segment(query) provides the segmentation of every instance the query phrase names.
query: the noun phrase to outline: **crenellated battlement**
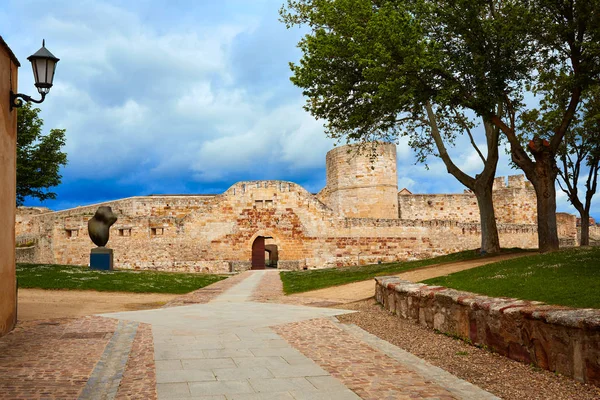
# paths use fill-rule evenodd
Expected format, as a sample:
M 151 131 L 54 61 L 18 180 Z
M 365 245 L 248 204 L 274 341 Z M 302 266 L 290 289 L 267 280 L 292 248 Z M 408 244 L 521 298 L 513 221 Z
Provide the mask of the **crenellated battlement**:
M 391 143 L 376 142 L 371 149 L 360 149 L 355 145 L 342 146 L 329 151 L 326 156 L 326 186 L 318 196 L 320 200 L 341 216 L 357 218 L 397 218 L 398 213 L 397 192 L 397 169 L 396 146 Z
M 398 196 L 399 219 L 436 220 L 449 220 L 479 223 L 479 212 L 476 195 L 466 189 L 464 193 L 452 194 L 413 194 L 407 191 L 399 191 Z M 527 181 L 524 175 L 515 175 L 507 177 L 498 177 L 494 179 L 493 198 L 496 218 L 498 223 L 521 224 L 536 224 L 537 212 L 537 205 L 535 192 L 531 183 Z
M 526 179 L 525 175 L 521 174 L 517 175 L 513 175 L 506 177 L 495 177 L 493 187 L 492 189 L 493 191 L 505 189 L 533 189 L 533 185 Z M 508 177 L 508 183 L 506 182 Z

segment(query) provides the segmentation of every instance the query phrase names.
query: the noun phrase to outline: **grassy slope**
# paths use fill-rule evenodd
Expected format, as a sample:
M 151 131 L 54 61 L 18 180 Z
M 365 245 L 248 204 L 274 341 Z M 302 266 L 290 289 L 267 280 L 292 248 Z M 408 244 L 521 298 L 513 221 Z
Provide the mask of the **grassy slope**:
M 539 255 L 534 255 L 487 265 L 424 281 L 424 283 L 439 285 L 496 297 L 511 297 L 573 307 L 588 308 L 600 308 L 600 248 L 580 248 Z
M 56 265 L 24 264 L 18 264 L 16 269 L 19 288 L 65 289 L 151 293 L 163 293 L 184 294 L 226 278 L 224 276 L 200 274 L 174 273 L 141 271 L 114 271 L 110 272 L 98 271 L 92 271 L 87 267 Z
M 304 271 L 282 271 L 280 275 L 283 283 L 284 292 L 287 294 L 297 293 L 350 283 L 370 279 L 374 277 L 389 274 L 396 274 L 405 271 L 435 264 L 469 260 L 485 257 L 480 255 L 474 250 L 465 251 L 429 259 L 404 262 L 348 267 L 320 269 Z M 511 253 L 524 251 L 520 249 L 505 249 L 502 253 Z

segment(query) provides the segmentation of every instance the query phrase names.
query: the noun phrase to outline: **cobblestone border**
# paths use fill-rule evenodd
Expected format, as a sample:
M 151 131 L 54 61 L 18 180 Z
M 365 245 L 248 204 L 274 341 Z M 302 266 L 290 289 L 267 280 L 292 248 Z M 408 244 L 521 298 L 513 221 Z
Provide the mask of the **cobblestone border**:
M 348 332 L 340 328 L 339 324 L 335 324 L 329 319 L 322 318 L 276 326 L 270 328 L 307 357 L 315 361 L 318 365 L 340 381 L 364 400 L 435 398 L 441 400 L 455 400 L 456 398 L 450 391 L 422 377 L 417 373 L 407 368 L 403 364 L 374 348 Z
M 90 376 L 85 387 L 78 398 L 80 400 L 90 400 L 94 399 L 111 400 L 115 398 L 127 363 L 133 342 L 137 332 L 138 323 L 129 321 L 119 321 L 117 328 Z
M 130 400 L 134 399 L 145 400 L 156 400 L 157 396 L 156 389 L 156 371 L 154 357 L 154 348 L 152 330 L 151 324 L 139 323 L 136 336 L 133 342 L 128 361 L 116 397 L 117 400 Z
M 346 324 L 342 323 L 336 318 L 329 319 L 341 329 L 351 334 L 376 349 L 399 362 L 406 367 L 414 371 L 424 378 L 437 384 L 460 398 L 469 399 L 492 400 L 501 400 L 500 398 L 470 383 L 459 378 L 440 368 L 435 366 L 420 358 L 366 331 L 354 324 Z
M 77 399 L 117 326 L 117 321 L 113 319 L 93 316 L 76 319 L 62 319 L 27 321 L 18 325 L 12 332 L 0 339 L 0 398 L 14 400 L 57 399 Z

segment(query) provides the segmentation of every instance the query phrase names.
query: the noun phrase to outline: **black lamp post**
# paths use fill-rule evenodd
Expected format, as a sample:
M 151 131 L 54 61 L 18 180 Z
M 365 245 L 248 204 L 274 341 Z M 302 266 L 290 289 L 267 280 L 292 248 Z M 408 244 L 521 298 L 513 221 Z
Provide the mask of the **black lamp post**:
M 57 58 L 45 48 L 45 40 L 44 40 L 40 49 L 28 58 L 32 65 L 35 81 L 35 85 L 41 96 L 41 100 L 36 100 L 24 94 L 10 92 L 10 103 L 11 109 L 22 107 L 24 101 L 38 103 L 42 103 L 53 84 L 53 81 L 56 65 L 59 59 Z

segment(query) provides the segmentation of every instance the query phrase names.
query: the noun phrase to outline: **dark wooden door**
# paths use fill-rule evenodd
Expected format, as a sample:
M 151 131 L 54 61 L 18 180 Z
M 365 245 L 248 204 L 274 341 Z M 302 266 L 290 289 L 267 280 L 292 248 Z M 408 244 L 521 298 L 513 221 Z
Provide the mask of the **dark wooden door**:
M 252 265 L 251 269 L 255 270 L 256 269 L 265 269 L 265 237 L 259 235 L 255 240 L 252 246 Z

